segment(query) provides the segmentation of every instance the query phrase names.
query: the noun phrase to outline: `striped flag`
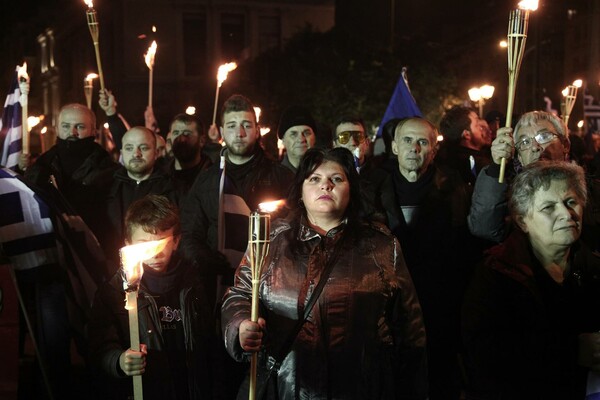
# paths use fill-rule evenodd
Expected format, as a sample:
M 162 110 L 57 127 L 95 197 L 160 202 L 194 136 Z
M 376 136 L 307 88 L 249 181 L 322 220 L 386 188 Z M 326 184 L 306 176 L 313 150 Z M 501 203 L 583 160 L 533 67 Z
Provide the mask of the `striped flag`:
M 1 165 L 16 171 L 18 160 L 22 150 L 22 108 L 20 102 L 20 92 L 17 73 L 15 69 L 14 78 L 11 82 L 10 88 L 4 106 L 3 114 L 0 123 L 0 144 L 2 144 L 2 157 L 0 161 Z
M 0 167 L 0 210 L 0 242 L 5 253 L 10 258 L 12 266 L 17 270 L 29 269 L 44 265 L 54 264 L 58 262 L 58 252 L 49 208 L 43 200 L 22 181 L 18 177 L 14 171 Z
M 383 128 L 386 122 L 394 118 L 421 117 L 423 116 L 417 105 L 410 91 L 406 74 L 406 66 L 402 71 L 402 72 L 391 98 L 380 125 L 377 133 L 377 137 L 381 137 Z

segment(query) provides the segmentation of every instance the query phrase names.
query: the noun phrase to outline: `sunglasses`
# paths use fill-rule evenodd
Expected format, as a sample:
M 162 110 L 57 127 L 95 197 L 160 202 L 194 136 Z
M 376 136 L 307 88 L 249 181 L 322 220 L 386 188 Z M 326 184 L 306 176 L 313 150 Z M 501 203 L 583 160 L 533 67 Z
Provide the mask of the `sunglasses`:
M 337 139 L 340 144 L 347 144 L 350 140 L 351 136 L 354 140 L 360 144 L 364 142 L 366 138 L 364 132 L 358 131 L 345 131 L 338 134 L 337 135 Z

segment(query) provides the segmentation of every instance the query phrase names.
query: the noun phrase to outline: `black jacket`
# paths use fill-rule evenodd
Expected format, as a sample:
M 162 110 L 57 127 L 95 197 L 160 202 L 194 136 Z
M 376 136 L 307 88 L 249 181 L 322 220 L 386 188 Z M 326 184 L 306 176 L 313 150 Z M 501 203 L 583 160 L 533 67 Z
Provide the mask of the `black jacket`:
M 516 229 L 502 244 L 490 249 L 485 263 L 477 270 L 465 297 L 462 319 L 464 344 L 466 348 L 470 387 L 468 391 L 478 399 L 584 399 L 586 370 L 577 365 L 578 333 L 597 332 L 600 328 L 600 257 L 591 253 L 581 241 L 571 246 L 570 269 L 562 284 L 555 283 L 535 257 L 526 234 Z
M 215 164 L 201 173 L 187 195 L 181 210 L 182 232 L 182 240 L 179 246 L 186 258 L 208 273 L 222 273 L 231 268 L 223 256 L 216 252 L 217 248 L 219 201 L 219 187 L 221 175 L 219 165 Z M 268 159 L 258 145 L 254 158 L 242 166 L 236 166 L 227 162 L 226 171 L 228 177 L 250 210 L 256 210 L 261 202 L 287 198 L 288 189 L 293 179 L 292 173 L 286 168 L 278 163 Z M 234 175 L 229 171 L 238 170 Z M 247 226 L 239 229 L 247 229 Z
M 172 260 L 179 270 L 175 289 L 179 294 L 181 313 L 185 335 L 185 344 L 187 379 L 190 399 L 212 399 L 218 397 L 217 393 L 220 380 L 221 364 L 216 355 L 217 339 L 214 333 L 215 324 L 211 308 L 208 304 L 203 284 L 195 270 L 182 263 Z M 89 329 L 90 359 L 95 370 L 105 380 L 106 398 L 125 399 L 132 391 L 132 380 L 125 376 L 118 365 L 119 356 L 129 347 L 130 341 L 129 336 L 128 313 L 124 306 L 125 293 L 123 289 L 122 271 L 118 271 L 111 280 L 99 288 L 94 301 Z M 147 345 L 146 371 L 142 376 L 145 399 L 175 399 L 175 384 L 166 352 L 173 349 L 166 349 L 161 324 L 159 310 L 153 296 L 145 286 L 143 279 L 138 297 L 140 343 Z

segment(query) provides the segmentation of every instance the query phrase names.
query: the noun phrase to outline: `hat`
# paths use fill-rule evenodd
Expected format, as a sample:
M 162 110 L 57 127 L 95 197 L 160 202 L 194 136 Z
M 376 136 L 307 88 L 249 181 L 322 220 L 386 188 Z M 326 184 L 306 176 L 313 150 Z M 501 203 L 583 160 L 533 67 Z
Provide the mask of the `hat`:
M 283 113 L 280 119 L 278 128 L 277 133 L 278 138 L 282 139 L 285 133 L 289 128 L 300 125 L 304 125 L 309 126 L 316 133 L 316 124 L 309 111 L 303 107 L 299 106 L 289 106 Z

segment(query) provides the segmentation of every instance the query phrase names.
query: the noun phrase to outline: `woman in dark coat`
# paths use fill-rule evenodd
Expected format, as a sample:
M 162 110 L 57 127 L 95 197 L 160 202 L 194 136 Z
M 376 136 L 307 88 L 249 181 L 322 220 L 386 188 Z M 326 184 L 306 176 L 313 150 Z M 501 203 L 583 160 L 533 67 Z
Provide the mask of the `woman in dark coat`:
M 514 180 L 510 201 L 511 216 L 518 227 L 502 244 L 491 249 L 484 264 L 475 274 L 463 306 L 463 337 L 466 348 L 470 383 L 468 399 L 582 399 L 585 394 L 585 380 L 589 371 L 600 371 L 598 335 L 591 333 L 600 330 L 600 258 L 592 253 L 578 240 L 581 233 L 583 208 L 587 197 L 583 171 L 580 167 L 562 162 L 538 162 L 531 165 Z
M 238 362 L 247 359 L 247 353 L 258 351 L 264 345 L 269 356 L 279 351 L 285 339 L 298 320 L 303 318 L 304 308 L 314 290 L 329 259 L 333 257 L 334 265 L 322 292 L 276 374 L 277 390 L 279 399 L 426 399 L 426 370 L 425 337 L 421 312 L 412 281 L 404 262 L 398 242 L 383 225 L 363 223 L 359 218 L 360 192 L 352 155 L 347 149 L 328 150 L 311 149 L 305 155 L 297 173 L 290 197 L 290 204 L 300 205 L 287 219 L 272 223 L 270 250 L 261 275 L 260 296 L 262 318 L 256 323 L 250 321 L 251 275 L 246 255 L 237 270 L 235 284 L 225 296 L 222 308 L 222 326 L 227 350 Z

